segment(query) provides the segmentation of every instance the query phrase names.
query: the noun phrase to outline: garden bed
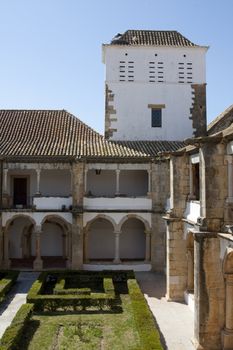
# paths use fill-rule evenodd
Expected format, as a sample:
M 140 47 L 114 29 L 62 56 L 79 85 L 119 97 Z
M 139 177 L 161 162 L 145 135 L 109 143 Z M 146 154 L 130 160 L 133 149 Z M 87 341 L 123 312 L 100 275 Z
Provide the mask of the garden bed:
M 10 290 L 16 281 L 19 273 L 18 271 L 12 271 L 4 270 L 0 270 L 0 301 L 1 303 L 4 299 L 6 295 Z
M 21 322 L 23 332 L 17 330 L 17 346 L 12 348 L 0 348 L 0 349 L 57 350 L 93 349 L 112 350 L 132 349 L 137 350 L 161 350 L 162 348 L 157 330 L 151 313 L 134 277 L 133 272 L 114 272 L 110 271 L 100 272 L 78 272 L 70 271 L 64 272 L 52 271 L 42 273 L 29 292 L 28 301 L 34 308 L 34 313 L 30 318 L 26 317 L 25 322 Z M 12 333 L 8 328 L 8 335 Z M 28 306 L 31 312 L 32 308 Z

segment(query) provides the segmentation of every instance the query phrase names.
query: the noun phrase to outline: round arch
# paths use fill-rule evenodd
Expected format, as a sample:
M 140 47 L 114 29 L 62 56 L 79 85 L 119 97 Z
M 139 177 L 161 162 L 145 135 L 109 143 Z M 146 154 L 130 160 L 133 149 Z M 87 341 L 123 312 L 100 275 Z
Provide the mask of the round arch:
M 65 259 L 69 258 L 70 254 L 71 239 L 70 236 L 71 228 L 71 224 L 69 223 L 61 216 L 52 214 L 45 216 L 41 223 L 41 234 L 40 238 L 41 246 L 41 254 L 43 261 L 44 259 L 45 266 L 52 267 L 56 266 L 59 267 L 59 266 L 63 267 L 65 263 L 64 262 Z
M 32 234 L 33 230 L 36 225 L 35 220 L 31 216 L 23 214 L 17 214 L 7 220 L 5 228 L 5 233 L 4 255 L 6 260 L 10 259 L 12 267 L 17 267 L 22 265 L 22 267 L 31 267 L 31 262 L 27 261 L 32 257 Z
M 63 233 L 67 233 L 68 230 L 71 229 L 71 224 L 68 222 L 62 217 L 58 215 L 51 214 L 46 216 L 45 216 L 41 223 L 41 228 L 46 222 L 49 223 L 55 223 L 59 225 L 63 228 L 65 232 Z
M 112 224 L 114 231 L 117 231 L 117 225 L 114 219 L 107 215 L 103 214 L 99 214 L 97 215 L 89 221 L 86 224 L 84 228 L 84 233 L 88 231 L 90 227 L 95 221 L 99 219 L 103 219 L 110 222 Z
M 106 215 L 97 215 L 96 217 L 89 221 L 85 227 L 85 239 L 84 252 L 85 260 L 94 260 L 105 261 L 109 260 L 110 261 L 114 259 L 115 251 L 115 231 L 116 225 L 114 220 L 110 218 Z
M 9 219 L 7 221 L 5 225 L 5 231 L 7 232 L 9 228 L 9 227 L 13 222 L 14 221 L 19 218 L 25 219 L 30 221 L 34 228 L 36 226 L 36 222 L 30 215 L 22 214 L 16 214 Z
M 120 260 L 128 260 L 135 261 L 146 260 L 146 234 L 147 230 L 145 225 L 144 220 L 140 220 L 140 218 L 135 215 L 131 216 L 127 216 L 121 223 L 120 230 L 121 230 L 120 237 Z
M 117 226 L 118 226 L 118 230 L 121 231 L 122 229 L 122 227 L 127 220 L 132 219 L 136 219 L 142 222 L 144 225 L 146 231 L 150 232 L 151 228 L 147 220 L 146 220 L 142 217 L 140 215 L 134 214 L 129 214 L 127 215 L 121 219 L 121 220 Z

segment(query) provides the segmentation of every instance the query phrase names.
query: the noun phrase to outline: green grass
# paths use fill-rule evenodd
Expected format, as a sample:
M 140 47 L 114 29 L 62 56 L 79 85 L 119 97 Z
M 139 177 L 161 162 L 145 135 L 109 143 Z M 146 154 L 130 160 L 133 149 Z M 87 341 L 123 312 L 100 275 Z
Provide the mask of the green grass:
M 56 280 L 48 282 L 47 273 L 42 273 L 29 292 L 27 299 L 33 304 L 34 314 L 22 322 L 22 327 L 16 322 L 18 327 L 17 338 L 10 336 L 16 334 L 11 326 L 8 330 L 9 339 L 14 346 L 6 348 L 9 350 L 92 350 L 162 350 L 158 331 L 155 326 L 152 315 L 132 273 L 106 272 L 101 273 L 73 272 L 55 272 Z M 71 294 L 83 291 L 84 294 Z M 85 292 L 89 287 L 88 296 Z M 23 310 L 19 313 L 24 315 Z
M 95 350 L 99 349 L 108 350 L 126 350 L 143 349 L 140 346 L 140 338 L 136 327 L 129 295 L 122 295 L 122 302 L 123 312 L 118 314 L 111 313 L 109 314 L 100 312 L 91 314 L 59 314 L 39 313 L 34 315 L 29 323 L 26 334 L 22 340 L 20 345 L 21 349 L 36 350 L 57 350 L 74 350 L 72 349 Z

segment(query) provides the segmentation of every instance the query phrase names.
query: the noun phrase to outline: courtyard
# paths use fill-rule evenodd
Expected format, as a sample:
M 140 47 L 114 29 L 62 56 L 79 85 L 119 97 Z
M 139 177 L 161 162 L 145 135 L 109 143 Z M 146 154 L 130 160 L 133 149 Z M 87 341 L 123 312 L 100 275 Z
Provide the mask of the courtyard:
M 2 305 L 0 320 L 2 333 L 12 320 L 16 312 L 26 301 L 34 303 L 33 312 L 26 323 L 20 337 L 20 341 L 15 348 L 20 349 L 71 349 L 139 349 L 149 349 L 194 350 L 193 342 L 193 312 L 184 303 L 167 302 L 165 298 L 165 276 L 151 272 L 137 272 L 135 281 L 129 273 L 120 274 L 115 272 L 102 278 L 103 273 L 90 272 L 92 278 L 85 272 L 78 277 L 73 278 L 74 273 L 67 279 L 62 278 L 48 279 L 48 272 L 42 273 L 43 281 L 47 281 L 41 289 L 41 277 L 36 280 L 39 275 L 28 272 L 24 272 L 19 275 L 18 281 L 10 294 L 7 301 Z M 154 316 L 154 320 L 137 285 L 137 281 Z M 33 280 L 37 281 L 30 290 Z M 82 302 L 77 302 L 81 298 Z

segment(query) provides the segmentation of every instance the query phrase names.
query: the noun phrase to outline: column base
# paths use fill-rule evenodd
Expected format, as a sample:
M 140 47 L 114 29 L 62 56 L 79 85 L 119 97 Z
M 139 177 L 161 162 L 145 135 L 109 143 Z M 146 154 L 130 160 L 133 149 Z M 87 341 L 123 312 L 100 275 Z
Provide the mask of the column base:
M 120 264 L 121 262 L 122 261 L 118 258 L 116 259 L 114 259 L 113 262 L 115 264 Z
M 72 265 L 71 260 L 67 260 L 66 263 L 66 267 L 67 269 L 71 269 Z
M 9 259 L 5 260 L 4 259 L 2 263 L 3 269 L 9 269 L 11 266 L 11 260 Z
M 223 345 L 222 349 L 224 350 L 228 350 L 233 349 L 233 330 L 229 330 L 225 329 L 222 332 L 222 347 Z
M 35 271 L 39 271 L 43 269 L 43 260 L 41 259 L 35 259 L 33 263 L 33 268 Z

